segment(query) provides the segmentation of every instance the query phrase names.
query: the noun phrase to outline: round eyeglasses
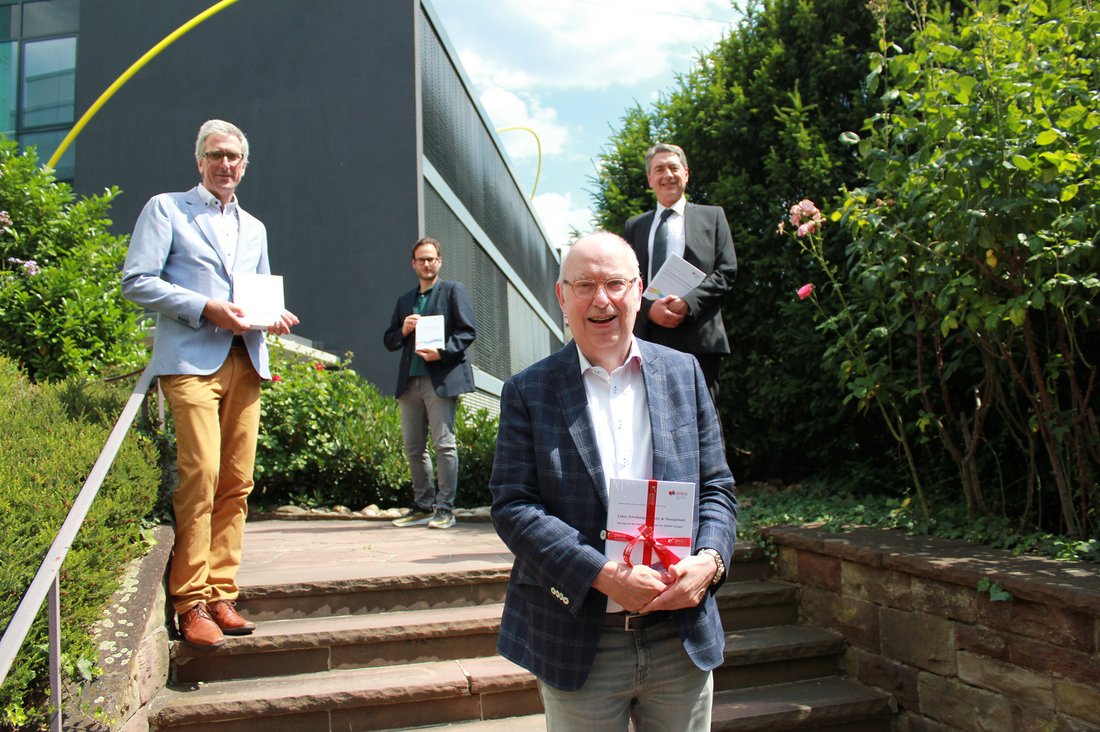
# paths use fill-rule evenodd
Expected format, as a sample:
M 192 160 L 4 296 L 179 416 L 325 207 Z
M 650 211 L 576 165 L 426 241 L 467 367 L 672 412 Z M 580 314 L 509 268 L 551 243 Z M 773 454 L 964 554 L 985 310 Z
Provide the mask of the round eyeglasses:
M 594 298 L 598 289 L 602 287 L 609 298 L 617 299 L 624 296 L 638 278 L 612 278 L 601 281 L 582 279 L 572 281 L 562 280 L 563 284 L 568 285 L 578 299 L 586 300 Z

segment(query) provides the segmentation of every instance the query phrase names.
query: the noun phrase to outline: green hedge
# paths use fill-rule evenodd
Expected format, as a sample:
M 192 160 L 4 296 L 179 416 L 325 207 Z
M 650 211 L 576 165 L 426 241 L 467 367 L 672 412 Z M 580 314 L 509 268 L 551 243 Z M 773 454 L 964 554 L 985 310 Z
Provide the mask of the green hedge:
M 33 385 L 14 363 L 0 355 L 0 431 L 6 444 L 0 452 L 0 625 L 6 628 L 108 437 L 133 384 L 104 385 L 74 378 L 53 384 Z M 91 675 L 97 655 L 89 630 L 117 586 L 122 567 L 145 550 L 141 537 L 142 522 L 154 504 L 160 483 L 156 452 L 149 441 L 133 433 L 126 439 L 61 570 L 62 651 L 66 673 L 78 681 Z M 48 691 L 45 613 L 41 611 L 0 692 L 1 721 L 9 729 L 35 729 L 45 716 Z
M 411 499 L 410 475 L 404 452 L 399 408 L 396 399 L 382 394 L 350 368 L 350 354 L 339 367 L 308 361 L 275 345 L 271 348 L 274 379 L 263 386 L 261 430 L 257 448 L 255 504 L 263 506 L 286 503 L 310 507 L 344 505 L 356 510 L 373 503 L 386 507 L 407 505 Z M 456 424 L 460 464 L 459 486 L 455 504 L 464 507 L 488 505 L 488 486 L 496 434 L 496 419 L 483 410 L 470 410 L 460 404 Z

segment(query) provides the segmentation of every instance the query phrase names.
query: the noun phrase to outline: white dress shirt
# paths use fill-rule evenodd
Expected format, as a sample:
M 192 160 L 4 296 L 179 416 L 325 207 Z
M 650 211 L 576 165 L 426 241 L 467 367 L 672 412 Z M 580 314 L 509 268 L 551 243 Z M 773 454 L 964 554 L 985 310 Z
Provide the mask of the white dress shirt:
M 671 208 L 673 212 L 666 221 L 667 233 L 667 255 L 674 253 L 681 257 L 684 256 L 686 244 L 685 222 L 684 215 L 686 207 L 686 197 L 681 197 Z M 654 236 L 662 214 L 666 208 L 658 203 L 648 236 L 648 246 L 650 269 L 648 282 L 658 273 L 652 270 Z
M 581 373 L 587 397 L 589 415 L 592 421 L 605 479 L 604 491 L 606 496 L 612 477 L 648 480 L 652 477 L 653 442 L 641 357 L 636 341 L 632 340 L 630 350 L 624 364 L 610 373 L 601 367 L 595 366 L 578 350 Z
M 229 270 L 232 271 L 235 253 L 238 245 L 240 225 L 237 200 L 235 195 L 223 208 L 221 201 L 204 186 L 200 184 L 198 188 L 200 195 L 203 199 L 208 210 L 212 211 L 214 227 L 219 239 L 218 243 L 225 255 Z

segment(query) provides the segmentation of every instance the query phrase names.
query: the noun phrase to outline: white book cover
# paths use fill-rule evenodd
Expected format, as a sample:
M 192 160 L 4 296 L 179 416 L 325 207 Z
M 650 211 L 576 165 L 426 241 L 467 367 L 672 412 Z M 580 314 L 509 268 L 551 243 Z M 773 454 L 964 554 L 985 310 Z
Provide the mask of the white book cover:
M 632 565 L 644 564 L 662 572 L 681 559 L 691 555 L 695 512 L 695 484 L 685 482 L 612 478 L 609 485 L 608 514 L 606 532 L 605 555 L 610 559 Z M 624 609 L 609 598 L 607 612 L 617 612 Z
M 444 315 L 428 315 L 418 318 L 415 330 L 415 343 L 414 350 L 433 349 L 444 349 L 445 342 Z
M 253 330 L 266 330 L 278 321 L 285 309 L 284 302 L 283 277 L 278 275 L 268 275 L 253 273 L 237 273 L 233 274 L 234 292 L 233 302 L 244 310 L 243 318 Z
M 677 254 L 671 252 L 662 266 L 643 293 L 643 297 L 652 300 L 656 300 L 668 295 L 683 297 L 700 284 L 705 279 L 706 274 Z

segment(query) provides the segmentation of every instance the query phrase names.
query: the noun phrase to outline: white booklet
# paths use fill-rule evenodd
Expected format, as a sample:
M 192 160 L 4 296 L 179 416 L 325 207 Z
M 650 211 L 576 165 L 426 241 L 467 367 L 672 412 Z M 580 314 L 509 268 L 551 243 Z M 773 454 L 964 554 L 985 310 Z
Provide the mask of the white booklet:
M 642 296 L 653 301 L 669 295 L 682 297 L 700 284 L 707 277 L 704 272 L 688 262 L 678 254 L 670 253 L 660 269 L 651 281 Z
M 695 504 L 696 488 L 694 483 L 684 482 L 614 478 L 610 480 L 605 555 L 610 559 L 632 565 L 645 564 L 662 572 L 683 558 L 691 555 L 693 530 L 695 521 Z M 607 612 L 618 612 L 624 608 L 609 598 Z
M 433 349 L 444 349 L 445 342 L 444 315 L 426 315 L 419 318 L 416 325 L 414 350 Z
M 284 301 L 283 276 L 241 272 L 233 274 L 233 283 L 234 289 L 233 302 L 244 310 L 243 318 L 249 325 L 252 330 L 265 330 L 277 322 L 285 310 Z

